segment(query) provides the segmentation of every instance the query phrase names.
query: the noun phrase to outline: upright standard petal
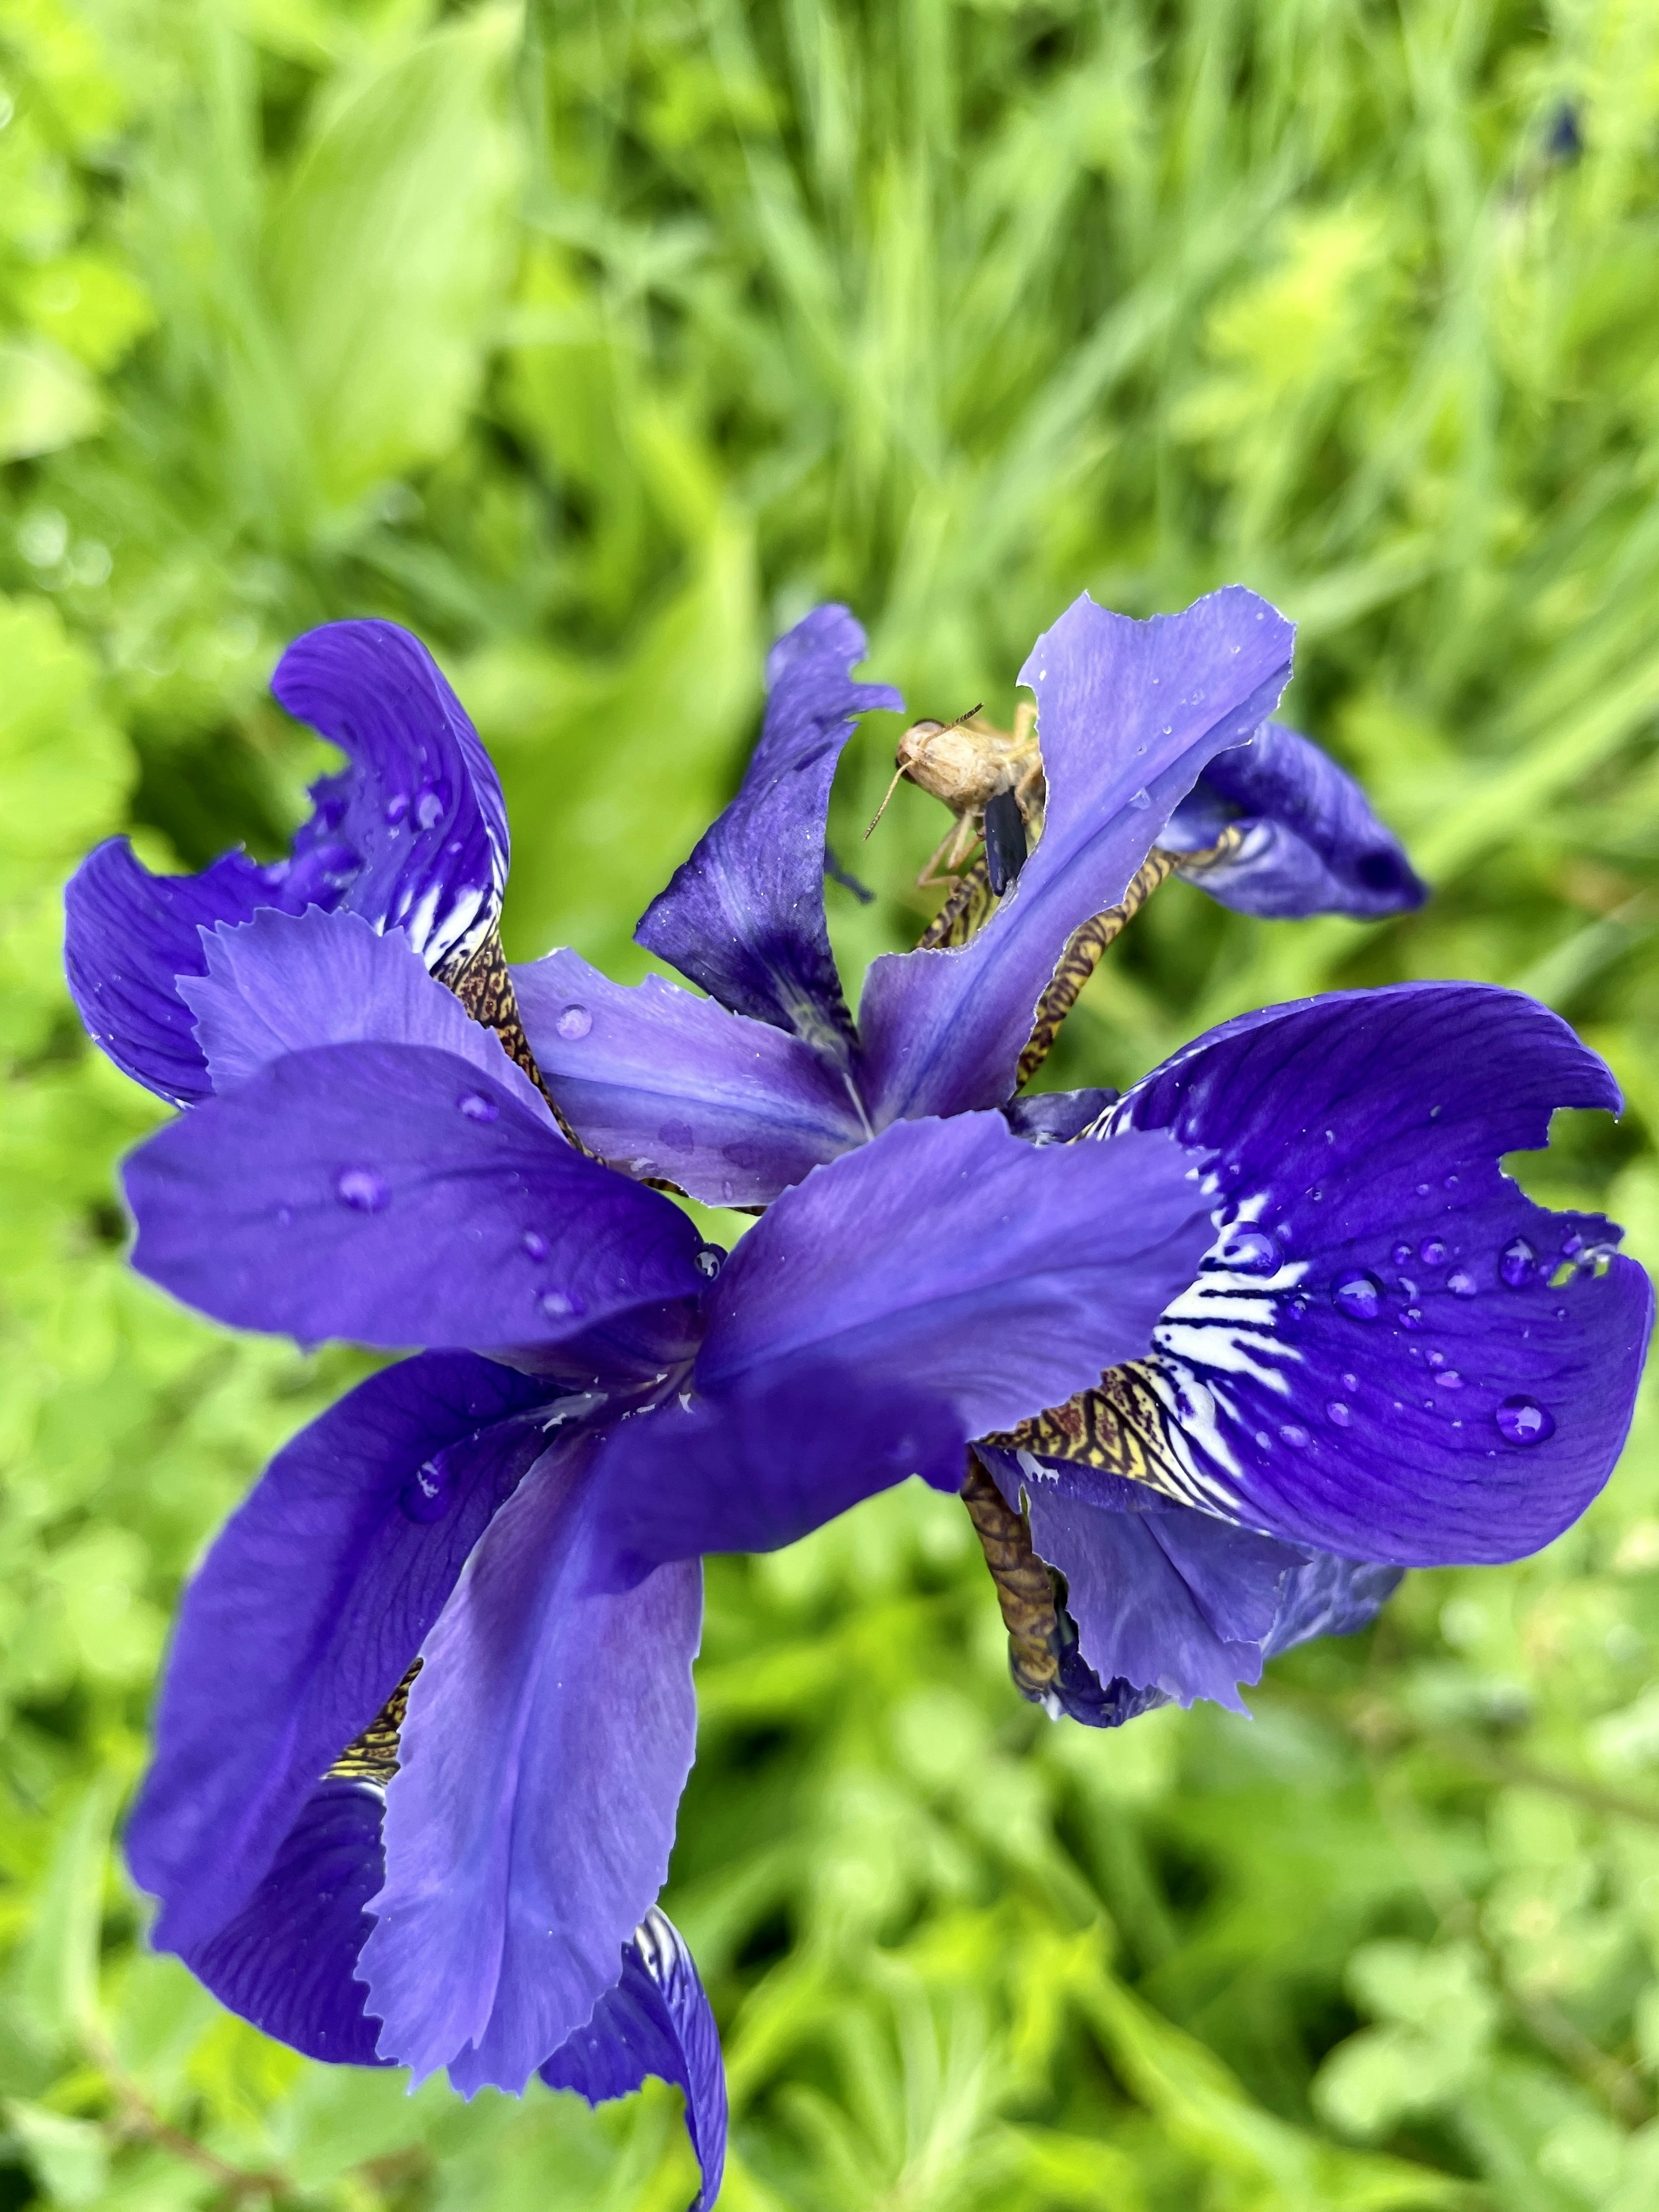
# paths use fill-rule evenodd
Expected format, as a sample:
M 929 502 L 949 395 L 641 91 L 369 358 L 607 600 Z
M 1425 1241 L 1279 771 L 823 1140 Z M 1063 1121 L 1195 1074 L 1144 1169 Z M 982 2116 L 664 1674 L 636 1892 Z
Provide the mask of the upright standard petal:
M 701 1626 L 701 1571 L 694 1562 L 665 1565 L 623 1595 L 595 1589 L 592 1446 L 585 1439 L 549 1455 L 491 1524 L 426 1645 L 403 1729 L 401 1770 L 387 1789 L 385 1886 L 371 1904 L 376 1923 L 361 1960 L 370 2012 L 384 2021 L 379 2049 L 423 2077 L 442 2065 L 465 2094 L 490 2082 L 513 2092 L 585 2021 L 617 1980 L 618 1955 L 653 1904 L 665 1876 L 678 1802 L 694 1752 L 695 1711 L 690 1669 Z
M 718 2031 L 690 1949 L 664 1913 L 653 1906 L 623 1950 L 622 1977 L 599 2002 L 590 2021 L 574 2032 L 539 2069 L 541 2079 L 551 2088 L 575 2090 L 592 2106 L 626 2094 L 652 2075 L 679 2087 L 684 2094 L 686 2129 L 701 2167 L 702 2188 L 690 2212 L 712 2212 L 722 2179 L 727 2130 L 727 2101 Z
M 670 1405 L 623 1422 L 606 1441 L 601 1457 L 599 1514 L 606 1534 L 594 1568 L 606 1588 L 629 1589 L 661 1564 L 715 1553 L 771 1551 L 793 1542 L 876 1492 L 915 1474 L 934 1487 L 953 1493 L 960 1486 L 967 1429 L 944 1397 L 917 1386 L 811 1360 L 776 1366 L 712 1398 Z
M 267 1871 L 319 1778 L 388 1700 L 439 1614 L 481 1532 L 544 1446 L 548 1387 L 467 1353 L 426 1353 L 371 1376 L 284 1447 L 221 1534 L 185 1594 L 157 1716 L 155 1756 L 128 1826 L 125 1849 L 137 1881 L 161 1901 L 153 1939 L 161 1948 L 190 1950 L 231 1920 Z
M 1189 1281 L 1211 1232 L 1193 1155 L 1164 1140 L 1118 1158 L 1109 1146 L 1034 1147 L 1012 1135 L 999 1114 L 898 1126 L 787 1191 L 734 1249 L 708 1296 L 709 1328 L 695 1370 L 697 1388 L 712 1393 L 798 1359 L 844 1363 L 872 1383 L 907 1384 L 946 1397 L 970 1433 L 1009 1425 L 1011 1408 L 1048 1405 L 1065 1394 L 1060 1378 L 1097 1373 L 1103 1345 L 1125 1347 L 1103 1359 L 1136 1356 L 1176 1285 Z
M 1074 929 L 1119 900 L 1174 810 L 1214 756 L 1250 735 L 1273 708 L 1289 675 L 1292 629 L 1264 600 L 1237 586 L 1212 593 L 1179 615 L 1139 622 L 1103 611 L 1085 595 L 1037 641 L 1019 678 L 1036 690 L 1048 797 L 1042 838 L 997 912 L 966 947 L 883 957 L 869 970 L 860 1014 L 866 1102 L 873 1123 L 999 1106 L 1010 1096 L 1038 1002 Z
M 901 708 L 901 696 L 886 686 L 854 684 L 848 672 L 867 650 L 864 632 L 845 608 L 829 605 L 817 609 L 775 645 L 768 662 L 769 699 L 762 734 L 738 793 L 641 920 L 635 939 L 733 1011 L 792 1032 L 842 1067 L 848 1062 L 853 1034 L 824 921 L 825 829 L 830 781 L 855 717 L 873 708 Z
M 1613 1249 L 1618 1232 L 1599 1218 L 1547 1212 L 1500 1170 L 1504 1154 L 1543 1146 L 1554 1107 L 1619 1107 L 1608 1071 L 1551 1012 L 1516 994 L 1470 984 L 1425 984 L 1333 995 L 1243 1018 L 1200 1039 L 1128 1092 L 1109 1117 L 1109 1130 L 1164 1128 L 1218 1153 L 1214 1242 L 1193 1283 L 1159 1320 L 1152 1355 L 1110 1374 L 1100 1390 L 1022 1437 L 1040 1455 L 1078 1458 L 1150 1481 L 1184 1502 L 1348 1560 L 1411 1565 L 1498 1562 L 1531 1553 L 1576 1520 L 1606 1480 L 1626 1435 L 1651 1323 L 1652 1295 L 1644 1271 Z
M 287 1053 L 328 1044 L 363 1042 L 432 1046 L 454 1054 L 502 1084 L 538 1120 L 551 1121 L 541 1094 L 507 1054 L 495 1033 L 471 1018 L 453 994 L 433 977 L 400 929 L 380 933 L 361 915 L 312 908 L 297 916 L 267 909 L 238 927 L 222 925 L 203 939 L 207 975 L 178 980 L 179 994 L 195 1015 L 196 1032 L 215 1091 L 233 1088 Z
M 710 1205 L 764 1206 L 817 1165 L 861 1143 L 869 1133 L 845 1075 L 798 1037 L 653 977 L 632 988 L 611 982 L 573 951 L 562 950 L 512 972 L 521 1018 L 535 1059 L 572 1127 L 602 1158 L 640 1177 L 661 1177 Z
M 1427 895 L 1398 840 L 1376 818 L 1359 785 L 1305 736 L 1269 721 L 1248 743 L 1217 755 L 1171 818 L 1160 842 L 1175 850 L 1193 851 L 1212 845 L 1230 822 L 1243 832 L 1241 848 L 1221 861 L 1182 872 L 1224 906 L 1263 918 L 1293 918 L 1329 912 L 1371 920 L 1416 908 Z
M 290 1054 L 155 1134 L 126 1162 L 125 1187 L 139 1229 L 133 1264 L 177 1296 L 222 1321 L 316 1341 L 336 1336 L 374 1345 L 535 1348 L 638 1322 L 640 1363 L 652 1369 L 689 1352 L 700 1275 L 698 1232 L 670 1201 L 581 1157 L 498 1079 L 448 1052 L 416 1045 L 352 1044 Z
M 351 764 L 343 774 L 313 786 L 314 812 L 295 839 L 289 880 L 341 884 L 337 902 L 381 927 L 401 929 L 430 969 L 463 958 L 482 943 L 496 921 L 507 874 L 509 848 L 505 808 L 494 767 L 464 710 L 426 647 L 412 634 L 386 621 L 361 620 L 327 624 L 301 637 L 286 651 L 272 678 L 272 692 L 287 710 L 344 750 Z

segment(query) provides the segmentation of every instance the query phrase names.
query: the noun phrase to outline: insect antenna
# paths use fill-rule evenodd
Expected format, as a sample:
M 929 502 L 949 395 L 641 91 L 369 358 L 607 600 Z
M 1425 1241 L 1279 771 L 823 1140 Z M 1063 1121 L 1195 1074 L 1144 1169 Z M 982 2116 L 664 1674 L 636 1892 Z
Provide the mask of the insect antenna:
M 867 841 L 884 813 L 899 781 L 906 773 L 905 764 L 902 763 L 897 767 L 876 813 L 864 833 L 864 842 Z M 984 702 L 976 703 L 946 724 L 937 726 L 940 729 L 954 728 L 967 722 L 981 711 Z

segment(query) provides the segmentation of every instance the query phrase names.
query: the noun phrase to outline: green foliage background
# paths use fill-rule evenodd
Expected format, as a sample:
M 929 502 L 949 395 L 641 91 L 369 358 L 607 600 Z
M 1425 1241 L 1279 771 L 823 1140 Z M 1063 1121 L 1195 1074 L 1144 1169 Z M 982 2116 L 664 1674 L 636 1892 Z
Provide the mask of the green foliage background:
M 915 712 L 1008 711 L 1026 645 L 1079 588 L 1139 613 L 1243 579 L 1301 623 L 1293 714 L 1361 772 L 1437 888 L 1425 912 L 1392 927 L 1249 924 L 1170 886 L 1091 987 L 1048 1079 L 1124 1080 L 1203 1024 L 1267 999 L 1395 975 L 1472 975 L 1526 987 L 1569 1013 L 1613 1062 L 1631 1101 L 1620 1127 L 1587 1116 L 1524 1171 L 1540 1194 L 1609 1204 L 1659 1260 L 1659 10 L 1631 0 L 579 0 L 443 10 L 429 0 L 0 0 L 0 2207 L 677 2208 L 692 2190 L 674 2096 L 659 2088 L 599 2114 L 538 2090 L 523 2103 L 310 2066 L 229 2018 L 141 1940 L 143 1912 L 111 1851 L 179 1578 L 272 1448 L 362 1370 L 358 1355 L 231 1339 L 128 1275 L 112 1167 L 159 1110 L 83 1047 L 58 979 L 61 880 L 89 842 L 127 824 L 153 865 L 197 866 L 236 839 L 274 854 L 325 755 L 264 691 L 280 644 L 319 618 L 380 611 L 431 641 L 501 763 L 517 836 L 507 938 L 520 957 L 563 941 L 631 977 L 630 924 L 733 783 L 755 726 L 765 644 L 818 596 L 849 599 Z M 935 1497 L 892 1494 L 782 1556 L 711 1569 L 699 1751 L 668 1903 L 696 1945 L 726 2036 L 735 2119 L 731 2209 L 1644 2212 L 1659 2201 L 1659 1437 L 1650 1409 L 1606 1498 L 1548 1554 L 1508 1571 L 1414 1575 L 1373 1634 L 1275 1663 L 1246 1721 L 1163 1711 L 1109 1737 L 1050 1725 L 1013 1697 L 992 1596 L 963 1517 Z M 848 756 L 834 831 L 881 896 L 830 895 L 848 967 L 913 938 L 924 912 L 908 881 L 943 824 L 913 789 L 860 851 L 894 729 L 872 717 Z

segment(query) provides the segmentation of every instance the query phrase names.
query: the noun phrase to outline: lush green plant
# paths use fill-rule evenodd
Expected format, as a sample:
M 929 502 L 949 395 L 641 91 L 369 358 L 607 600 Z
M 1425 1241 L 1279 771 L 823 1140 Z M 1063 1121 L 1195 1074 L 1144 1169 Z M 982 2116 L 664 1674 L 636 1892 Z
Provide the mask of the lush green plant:
M 764 643 L 816 597 L 847 598 L 917 713 L 1009 708 L 1024 646 L 1078 590 L 1145 612 L 1237 577 L 1274 596 L 1302 624 L 1294 716 L 1358 769 L 1437 890 L 1425 913 L 1385 928 L 1248 924 L 1171 885 L 1085 994 L 1050 1080 L 1120 1080 L 1221 1014 L 1340 982 L 1455 974 L 1520 984 L 1567 1012 L 1614 1063 L 1632 1103 L 1617 1130 L 1590 1116 L 1526 1171 L 1540 1194 L 1607 1203 L 1659 1261 L 1659 12 L 1605 0 L 1525 9 L 1495 0 L 634 0 L 453 10 L 406 0 L 0 0 L 0 2205 L 674 2208 L 690 2191 L 672 2095 L 601 2112 L 538 2091 L 522 2105 L 310 2066 L 230 2019 L 140 1939 L 142 1911 L 110 1850 L 179 1577 L 269 1452 L 362 1367 L 210 1330 L 125 1273 L 112 1165 L 159 1111 L 82 1045 L 58 975 L 60 882 L 88 842 L 128 824 L 153 863 L 195 866 L 236 839 L 273 851 L 323 755 L 264 695 L 279 644 L 319 617 L 384 611 L 437 649 L 501 763 L 518 836 L 507 936 L 520 956 L 560 941 L 638 975 L 628 929 L 732 782 L 752 731 Z M 1311 1649 L 1270 1668 L 1252 1723 L 1165 1711 L 1109 1737 L 1048 1726 L 1010 1691 L 994 1602 L 967 1526 L 936 1500 L 892 1494 L 785 1555 L 712 1568 L 700 1746 L 669 1902 L 694 1942 L 726 2027 L 736 2121 L 732 2212 L 1006 2206 L 1214 2212 L 1639 2211 L 1659 2200 L 1659 1437 L 1649 1412 L 1606 1499 L 1547 1555 L 1510 1571 L 1413 1576 L 1370 1638 Z M 835 835 L 880 896 L 830 896 L 847 962 L 913 938 L 924 909 L 908 879 L 943 825 L 911 788 L 860 852 L 893 728 L 872 717 L 842 772 Z

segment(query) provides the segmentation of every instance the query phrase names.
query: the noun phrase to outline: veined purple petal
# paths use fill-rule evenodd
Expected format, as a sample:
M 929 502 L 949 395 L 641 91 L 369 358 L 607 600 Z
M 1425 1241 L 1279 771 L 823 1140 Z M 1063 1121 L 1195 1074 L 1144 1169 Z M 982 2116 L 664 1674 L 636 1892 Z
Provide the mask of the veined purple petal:
M 1335 994 L 1245 1017 L 1198 1040 L 1127 1093 L 1111 1117 L 1114 1128 L 1163 1128 L 1219 1155 L 1215 1242 L 1190 1288 L 1164 1313 L 1139 1376 L 1162 1407 L 1164 1478 L 1182 1498 L 1284 1539 L 1357 1560 L 1416 1565 L 1506 1561 L 1537 1550 L 1576 1519 L 1606 1480 L 1626 1431 L 1650 1326 L 1652 1294 L 1643 1270 L 1612 1250 L 1618 1232 L 1596 1217 L 1547 1213 L 1500 1170 L 1504 1154 L 1543 1146 L 1554 1107 L 1619 1108 L 1608 1071 L 1554 1014 L 1516 994 L 1468 984 L 1420 984 Z
M 1150 1495 L 1142 1511 L 1095 1505 L 1039 1478 L 1025 1486 L 1033 1546 L 1066 1579 L 1066 1607 L 1077 1624 L 1082 1656 L 1101 1681 L 1122 1679 L 1138 1689 L 1155 1688 L 1186 1706 L 1204 1697 L 1242 1712 L 1238 1684 L 1257 1682 L 1287 1579 L 1304 1562 L 1293 1548 L 1194 1511 L 1169 1506 Z
M 1324 1552 L 1311 1552 L 1286 1581 L 1273 1625 L 1264 1647 L 1264 1656 L 1273 1657 L 1306 1641 L 1323 1636 L 1353 1634 L 1369 1625 L 1402 1577 L 1402 1570 L 1391 1566 L 1342 1559 Z
M 538 1347 L 556 1346 L 613 1325 L 640 1326 L 641 1364 L 658 1367 L 689 1352 L 701 1278 L 694 1261 L 701 1243 L 690 1220 L 667 1200 L 581 1157 L 501 1081 L 450 1053 L 413 1045 L 348 1044 L 290 1054 L 155 1134 L 126 1162 L 125 1188 L 140 1230 L 133 1264 L 186 1302 L 231 1324 L 289 1334 L 308 1342 L 337 1336 L 386 1346 Z
M 197 876 L 152 876 L 136 858 L 125 837 L 100 843 L 82 863 L 65 890 L 65 968 L 71 995 L 90 1036 L 125 1074 L 176 1105 L 189 1105 L 210 1095 L 212 1087 L 190 1009 L 174 988 L 177 976 L 203 976 L 208 969 L 201 932 L 247 921 L 262 907 L 293 909 L 293 896 L 242 852 L 227 854 Z
M 1265 918 L 1288 918 L 1331 912 L 1370 920 L 1416 908 L 1427 895 L 1398 840 L 1374 817 L 1362 788 L 1316 745 L 1285 726 L 1268 721 L 1246 744 L 1218 754 L 1170 819 L 1161 842 L 1172 849 L 1191 851 L 1212 845 L 1229 822 L 1237 822 L 1246 836 L 1243 850 L 1232 860 L 1194 872 L 1191 879 L 1224 905 Z
M 1085 595 L 1036 644 L 1019 679 L 1036 690 L 1048 796 L 1043 836 L 998 911 L 966 947 L 882 957 L 871 966 L 860 1012 L 865 1098 L 873 1123 L 997 1106 L 1010 1096 L 1038 1001 L 1074 928 L 1119 900 L 1176 806 L 1214 756 L 1250 734 L 1273 708 L 1289 675 L 1292 629 L 1262 599 L 1237 586 L 1212 593 L 1179 615 L 1139 622 L 1103 611 Z
M 701 1627 L 701 1571 L 695 1562 L 665 1565 L 623 1595 L 593 1589 L 592 1446 L 585 1439 L 549 1455 L 495 1519 L 426 1644 L 402 1735 L 402 1768 L 387 1789 L 385 1886 L 371 1905 L 377 1921 L 361 1960 L 370 2011 L 384 2021 L 379 2049 L 424 2076 L 443 2065 L 465 2094 L 489 2082 L 514 2092 L 585 2021 L 617 1978 L 619 1951 L 643 1919 L 665 1881 L 678 1802 L 694 1753 L 696 1714 L 690 1668 Z
M 867 650 L 864 632 L 846 608 L 827 605 L 814 611 L 775 645 L 768 662 L 769 701 L 762 734 L 739 792 L 641 920 L 635 939 L 734 1012 L 790 1031 L 843 1066 L 848 1063 L 853 1033 L 824 921 L 825 827 L 830 783 L 855 716 L 876 708 L 900 708 L 901 696 L 885 686 L 855 684 L 847 672 Z
M 765 1205 L 817 1164 L 862 1142 L 868 1133 L 847 1077 L 797 1036 L 651 976 L 635 988 L 614 984 L 573 951 L 562 950 L 512 972 L 521 1016 L 537 1063 L 578 1135 L 607 1161 L 636 1176 L 662 1177 L 710 1205 Z
M 507 830 L 499 784 L 483 746 L 426 647 L 393 623 L 367 620 L 327 625 L 296 641 L 280 662 L 271 686 L 283 705 L 348 751 L 349 769 L 313 787 L 313 814 L 295 836 L 291 859 L 264 866 L 234 851 L 196 875 L 152 876 L 122 837 L 106 842 L 84 861 L 66 890 L 66 969 L 74 1001 L 92 1038 L 130 1076 L 176 1104 L 194 1104 L 211 1090 L 191 1012 L 175 989 L 176 980 L 208 973 L 199 931 L 245 923 L 263 908 L 298 915 L 311 905 L 361 914 L 374 928 L 401 928 L 428 969 L 475 948 L 496 919 L 508 865 Z
M 945 1400 L 912 1384 L 867 1376 L 848 1368 L 805 1362 L 773 1369 L 714 1398 L 668 1406 L 622 1423 L 603 1446 L 600 1507 L 606 1537 L 597 1570 L 607 1588 L 630 1588 L 662 1563 L 712 1553 L 770 1551 L 791 1543 L 874 1493 L 914 1474 L 948 1493 L 959 1489 L 968 1431 Z
M 727 2129 L 727 2101 L 718 2031 L 690 1949 L 664 1913 L 653 1906 L 623 1953 L 623 1972 L 617 1984 L 599 2000 L 591 2021 L 572 2034 L 539 2069 L 541 2079 L 554 2089 L 574 2089 L 593 2105 L 626 2094 L 652 2075 L 679 2087 L 684 2094 L 686 2129 L 702 2171 L 702 2189 L 690 2212 L 712 2212 L 722 2179 Z
M 221 2002 L 264 2032 L 314 2058 L 337 2063 L 383 2067 L 374 2047 L 379 2024 L 364 2014 L 365 1990 L 353 1972 L 372 1923 L 365 1908 L 383 1879 L 380 1830 L 384 1793 L 368 1782 L 335 1779 L 315 1785 L 257 1888 L 228 1923 L 205 1939 L 178 1945 L 183 1960 Z
M 272 677 L 271 690 L 288 712 L 340 746 L 351 760 L 347 771 L 313 786 L 314 814 L 296 836 L 287 882 L 303 884 L 318 903 L 342 905 L 381 927 L 402 929 L 428 968 L 476 949 L 495 921 L 507 878 L 510 849 L 506 814 L 496 773 L 472 726 L 430 653 L 410 633 L 387 621 L 338 622 L 312 630 L 289 647 Z
M 155 1723 L 156 1754 L 127 1829 L 126 1849 L 136 1881 L 162 1903 L 152 1938 L 160 1948 L 191 1952 L 234 1917 L 263 1877 L 323 1772 L 383 1706 L 421 1647 L 480 1534 L 547 1442 L 536 1413 L 552 1396 L 546 1386 L 467 1353 L 425 1353 L 370 1377 L 286 1445 L 224 1529 L 185 1593 Z
M 948 1398 L 969 1433 L 1005 1428 L 1097 1378 L 1102 1368 L 1146 1347 L 1152 1322 L 1179 1284 L 1188 1282 L 1211 1233 L 1192 1156 L 1167 1143 L 1118 1158 L 1110 1145 L 1033 1148 L 993 1114 L 897 1126 L 786 1192 L 734 1250 L 708 1295 L 708 1332 L 695 1370 L 698 1389 L 716 1395 L 745 1376 L 799 1360 L 844 1363 L 870 1382 L 905 1383 Z
M 195 1015 L 197 1034 L 215 1091 L 230 1089 L 287 1053 L 324 1045 L 362 1042 L 428 1045 L 454 1054 L 503 1085 L 537 1119 L 551 1122 L 544 1098 L 508 1056 L 494 1032 L 471 1019 L 455 995 L 432 976 L 400 929 L 381 934 L 361 915 L 311 908 L 297 917 L 267 909 L 240 927 L 222 926 L 204 937 L 207 975 L 179 979 L 177 992 Z

